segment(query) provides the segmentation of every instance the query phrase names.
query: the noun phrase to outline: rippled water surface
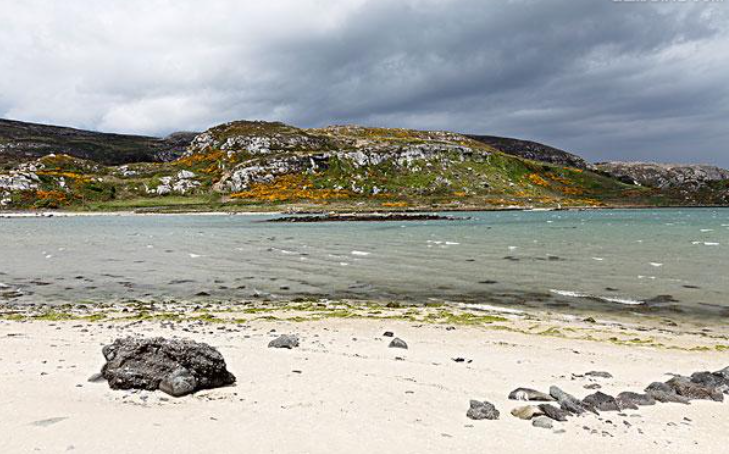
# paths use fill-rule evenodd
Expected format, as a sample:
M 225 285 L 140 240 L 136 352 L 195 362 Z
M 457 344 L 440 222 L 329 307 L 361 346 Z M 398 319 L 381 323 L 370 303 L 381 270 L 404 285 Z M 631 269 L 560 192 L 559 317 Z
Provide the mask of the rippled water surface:
M 112 216 L 0 219 L 0 301 L 21 302 L 54 302 L 124 298 L 191 298 L 202 292 L 219 299 L 246 298 L 255 295 L 278 298 L 308 295 L 339 297 L 391 298 L 426 301 L 430 298 L 479 302 L 591 305 L 597 307 L 640 307 L 635 305 L 717 311 L 726 314 L 729 303 L 729 209 L 589 211 L 581 212 L 491 212 L 463 214 L 472 219 L 461 221 L 294 224 L 264 223 L 266 216 Z

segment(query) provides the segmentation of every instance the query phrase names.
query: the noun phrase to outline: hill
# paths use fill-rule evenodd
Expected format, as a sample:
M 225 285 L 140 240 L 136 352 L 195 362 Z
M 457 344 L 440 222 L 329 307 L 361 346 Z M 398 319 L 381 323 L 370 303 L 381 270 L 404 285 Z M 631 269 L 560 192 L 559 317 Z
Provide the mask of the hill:
M 31 158 L 16 162 L 0 172 L 0 207 L 5 209 L 56 208 L 94 210 L 147 209 L 182 210 L 288 210 L 292 211 L 454 210 L 544 207 L 588 207 L 725 203 L 726 195 L 721 188 L 685 193 L 635 185 L 593 168 L 576 156 L 544 145 L 504 138 L 490 144 L 486 140 L 451 132 L 345 126 L 305 129 L 277 122 L 237 121 L 217 126 L 193 137 L 183 155 L 168 161 L 191 136 L 177 136 L 177 148 L 163 148 L 173 140 L 111 135 L 49 127 L 55 139 L 68 134 L 78 143 L 93 143 L 90 156 L 74 145 L 73 152 L 32 157 L 43 148 L 32 148 Z M 528 155 L 544 160 L 538 161 L 519 155 L 519 143 L 531 144 Z M 125 163 L 139 152 L 141 162 Z
M 182 154 L 196 133 L 176 133 L 164 139 L 140 136 L 92 132 L 77 129 L 0 119 L 0 166 L 36 159 L 51 154 L 63 154 L 108 165 L 117 165 L 136 162 L 155 162 L 172 160 Z
M 543 144 L 531 141 L 493 136 L 483 135 L 468 135 L 470 138 L 488 145 L 504 153 L 532 160 L 550 163 L 562 166 L 586 169 L 591 166 L 582 158 L 574 154 Z

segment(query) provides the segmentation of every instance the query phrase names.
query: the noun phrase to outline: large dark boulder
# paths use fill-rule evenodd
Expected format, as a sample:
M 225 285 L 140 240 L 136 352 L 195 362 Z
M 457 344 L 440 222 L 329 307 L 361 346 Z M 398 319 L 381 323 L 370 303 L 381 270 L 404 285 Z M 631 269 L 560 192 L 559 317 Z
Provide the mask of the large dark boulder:
M 215 349 L 209 345 L 188 340 L 158 338 L 140 338 L 128 337 L 116 340 L 111 344 L 103 347 L 103 354 L 107 361 L 101 372 L 103 377 L 112 389 L 125 389 L 160 390 L 175 397 L 183 396 L 199 390 L 220 387 L 233 384 L 237 378 L 227 370 L 223 356 Z

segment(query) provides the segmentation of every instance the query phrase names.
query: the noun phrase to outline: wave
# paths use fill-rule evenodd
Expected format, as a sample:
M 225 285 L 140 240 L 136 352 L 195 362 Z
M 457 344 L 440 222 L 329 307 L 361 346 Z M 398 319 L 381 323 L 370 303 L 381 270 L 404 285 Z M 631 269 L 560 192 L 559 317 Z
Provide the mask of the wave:
M 645 301 L 627 298 L 613 297 L 606 297 L 597 295 L 593 295 L 574 291 L 560 290 L 550 289 L 551 293 L 566 297 L 575 298 L 597 300 L 616 304 L 636 306 L 645 304 Z

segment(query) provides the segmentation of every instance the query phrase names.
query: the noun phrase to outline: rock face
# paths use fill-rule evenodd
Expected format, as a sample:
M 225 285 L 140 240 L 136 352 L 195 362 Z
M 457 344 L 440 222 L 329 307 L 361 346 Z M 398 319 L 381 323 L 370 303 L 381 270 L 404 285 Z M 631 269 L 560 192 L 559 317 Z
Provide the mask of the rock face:
M 470 407 L 467 413 L 467 417 L 473 420 L 497 420 L 500 416 L 500 412 L 496 409 L 494 405 L 486 401 L 470 400 Z
M 183 396 L 199 390 L 220 387 L 232 384 L 236 381 L 236 377 L 227 370 L 225 361 L 220 353 L 209 345 L 188 340 L 176 340 L 161 338 L 137 338 L 130 337 L 116 340 L 103 348 L 103 354 L 107 361 L 101 370 L 102 375 L 112 389 L 127 389 L 160 390 L 175 397 Z
M 628 183 L 636 183 L 645 186 L 664 189 L 679 187 L 701 187 L 712 181 L 729 180 L 729 170 L 713 166 L 701 165 L 682 165 L 636 162 L 617 162 L 605 162 L 597 164 L 597 169 Z
M 298 336 L 294 335 L 286 335 L 284 334 L 273 340 L 269 342 L 268 347 L 271 348 L 278 348 L 291 349 L 295 348 L 299 346 L 299 341 Z

